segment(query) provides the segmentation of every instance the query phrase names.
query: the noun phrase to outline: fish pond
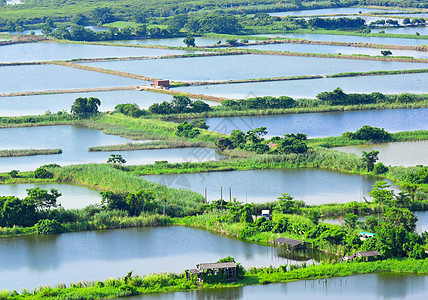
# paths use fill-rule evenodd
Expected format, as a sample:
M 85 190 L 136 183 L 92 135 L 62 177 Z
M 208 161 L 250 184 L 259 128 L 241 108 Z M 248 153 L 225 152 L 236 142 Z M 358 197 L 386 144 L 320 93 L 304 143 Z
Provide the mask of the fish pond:
M 340 86 L 346 93 L 370 93 L 375 91 L 387 94 L 399 94 L 404 92 L 420 94 L 428 93 L 428 73 L 420 73 L 418 74 L 406 74 L 394 75 L 372 76 L 349 77 L 333 78 L 324 78 L 305 80 L 296 80 L 248 83 L 228 84 L 194 86 L 180 87 L 175 89 L 184 92 L 211 95 L 213 96 L 240 99 L 262 96 L 289 96 L 295 98 L 315 98 L 317 94 L 326 91 L 331 91 Z
M 426 230 L 428 233 L 428 211 L 413 211 L 414 215 L 419 219 L 416 223 L 416 232 L 421 233 L 425 232 Z M 320 220 L 320 222 L 343 225 L 345 224 L 343 217 L 338 217 L 340 218 L 334 217 L 335 218 L 328 217 L 330 218 L 324 218 Z M 363 222 L 367 219 L 366 218 L 365 216 L 359 216 L 357 221 L 361 221 Z M 380 215 L 381 220 L 382 219 L 382 215 Z M 374 216 L 378 217 L 378 214 Z
M 284 265 L 288 263 L 299 263 L 306 262 L 310 265 L 314 260 L 310 257 L 301 257 L 298 261 L 284 257 L 274 248 L 245 242 L 196 229 L 174 226 L 176 227 L 136 228 L 68 233 L 57 235 L 36 235 L 5 238 L 0 244 L 0 289 L 19 290 L 23 288 L 31 289 L 41 285 L 54 285 L 60 283 L 68 283 L 87 280 L 104 280 L 110 277 L 122 277 L 132 270 L 136 274 L 142 275 L 158 272 L 175 272 L 180 273 L 187 269 L 195 267 L 197 263 L 206 262 L 215 262 L 224 257 L 232 256 L 246 268 L 254 266 Z M 313 258 L 318 261 L 320 253 Z
M 184 47 L 187 45 L 183 41 L 185 37 L 175 38 L 151 39 L 142 39 L 126 40 L 122 40 L 106 41 L 106 43 L 116 44 L 145 45 L 158 45 L 176 47 Z M 209 46 L 217 44 L 220 40 L 220 44 L 226 43 L 226 39 L 224 38 L 199 37 L 195 37 L 195 46 Z
M 185 174 L 154 175 L 144 176 L 145 179 L 171 187 L 192 190 L 204 195 L 207 188 L 207 197 L 208 201 L 222 199 L 230 200 L 234 198 L 243 203 L 250 202 L 261 203 L 275 201 L 283 193 L 287 193 L 296 199 L 302 200 L 311 205 L 317 205 L 329 203 L 345 203 L 355 201 L 364 201 L 363 197 L 368 198 L 373 185 L 379 178 L 373 176 L 348 174 L 318 169 L 280 169 L 278 170 L 259 170 L 216 172 Z M 397 186 L 393 186 L 394 190 L 398 190 Z
M 140 80 L 84 70 L 55 65 L 25 65 L 21 66 L 4 66 L 0 67 L 0 71 L 2 75 L 3 80 L 0 81 L 0 94 L 5 93 L 32 91 L 57 90 L 66 89 L 89 88 L 111 87 L 122 86 L 133 86 L 145 84 L 149 84 L 149 82 Z
M 54 155 L 40 155 L 35 158 L 34 156 L 6 157 L 0 158 L 0 172 L 15 170 L 26 171 L 35 169 L 42 165 L 53 163 L 61 165 L 66 165 L 84 163 L 105 163 L 111 154 L 121 154 L 128 164 L 148 164 L 157 161 L 180 162 L 218 160 L 224 157 L 216 153 L 213 149 L 195 148 L 125 151 L 101 152 L 88 152 L 88 148 L 97 146 L 123 144 L 133 142 L 132 140 L 113 135 L 107 135 L 100 131 L 78 126 L 50 126 L 19 128 L 6 128 L 0 129 L 0 136 L 2 143 L 0 146 L 0 150 L 15 149 L 62 149 L 63 153 Z M 202 151 L 203 157 L 199 156 Z
M 294 44 L 282 43 L 280 44 L 274 44 L 256 45 L 241 47 L 239 48 L 250 49 L 255 49 L 265 51 L 284 51 L 295 52 L 312 53 L 333 54 L 356 55 L 362 54 L 363 55 L 378 56 L 382 56 L 381 51 L 388 50 L 387 48 L 383 49 L 367 48 L 358 47 L 336 46 L 326 45 L 304 44 Z M 418 58 L 428 59 L 428 52 L 408 50 L 400 50 L 390 49 L 392 53 L 392 56 L 407 56 L 411 57 Z
M 428 141 L 410 141 L 406 142 L 402 142 L 386 143 L 370 145 L 349 146 L 343 147 L 338 147 L 334 149 L 348 153 L 353 153 L 361 157 L 362 152 L 364 151 L 368 152 L 372 150 L 379 151 L 379 161 L 386 165 L 390 165 L 395 166 L 399 165 L 403 166 L 428 165 Z
M 345 14 L 357 14 L 377 12 L 397 12 L 397 10 L 388 10 L 380 8 L 353 7 L 343 7 L 339 8 L 313 9 L 305 10 L 289 11 L 269 13 L 272 16 L 320 16 L 324 15 Z
M 213 118 L 207 118 L 206 122 L 210 130 L 226 134 L 230 134 L 233 130 L 238 129 L 245 131 L 260 127 L 266 127 L 268 132 L 268 136 L 280 136 L 290 133 L 302 133 L 307 134 L 309 138 L 333 136 L 339 136 L 347 131 L 354 131 L 365 125 L 384 128 L 389 132 L 424 130 L 428 130 L 428 108 L 423 108 L 419 109 L 368 110 L 364 111 L 339 112 L 317 113 L 280 115 L 258 116 L 227 117 Z M 339 150 L 345 150 L 345 147 Z
M 101 199 L 100 192 L 82 186 L 66 184 L 50 183 L 36 183 L 34 184 L 14 184 L 0 185 L 0 196 L 13 196 L 17 197 L 21 199 L 27 197 L 27 189 L 38 187 L 45 190 L 55 189 L 62 194 L 57 200 L 57 204 L 61 204 L 61 208 L 68 209 L 82 208 L 90 205 L 97 204 L 101 204 Z
M 424 26 L 426 27 L 406 27 L 392 28 L 372 29 L 370 30 L 375 33 L 380 31 L 384 31 L 385 33 L 404 34 L 414 34 L 418 33 L 422 35 L 428 35 L 428 27 Z
M 286 34 L 263 34 L 257 36 L 278 37 L 282 37 L 302 39 L 310 40 L 315 41 L 333 41 L 337 42 L 358 43 L 368 43 L 388 45 L 400 45 L 415 46 L 424 45 L 428 43 L 427 39 L 396 38 L 380 37 L 371 37 L 359 36 L 343 35 L 325 34 L 293 33 L 288 33 Z
M 0 116 L 13 116 L 36 115 L 43 114 L 48 111 L 55 112 L 64 110 L 69 111 L 75 99 L 79 97 L 96 97 L 100 99 L 101 103 L 99 111 L 113 111 L 116 105 L 124 103 L 135 103 L 142 109 L 148 109 L 150 105 L 166 101 L 168 102 L 172 100 L 172 96 L 166 94 L 132 90 L 124 90 L 122 91 L 115 91 L 80 93 L 56 94 L 35 95 L 27 96 L 0 97 Z M 204 101 L 213 107 L 221 103 L 210 101 Z
M 0 63 L 13 62 L 22 62 L 62 60 L 67 60 L 85 58 L 101 58 L 124 57 L 148 57 L 161 56 L 175 54 L 183 54 L 189 52 L 178 50 L 156 49 L 147 48 L 129 47 L 95 45 L 68 43 L 40 42 L 38 43 L 29 43 L 8 45 L 0 47 Z
M 420 63 L 397 62 L 393 61 L 375 61 L 310 57 L 263 55 L 227 55 L 225 56 L 197 57 L 153 60 L 141 60 L 100 62 L 84 63 L 86 65 L 138 74 L 156 78 L 161 78 L 179 81 L 205 81 L 228 80 L 259 78 L 266 78 L 284 76 L 315 75 L 333 74 L 345 72 L 363 72 L 381 70 L 390 70 L 421 69 L 426 68 L 426 64 Z

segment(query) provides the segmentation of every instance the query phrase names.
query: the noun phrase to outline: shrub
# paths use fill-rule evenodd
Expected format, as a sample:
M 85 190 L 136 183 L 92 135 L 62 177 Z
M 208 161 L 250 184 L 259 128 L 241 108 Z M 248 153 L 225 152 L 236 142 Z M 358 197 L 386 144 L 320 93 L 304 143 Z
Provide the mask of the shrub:
M 35 231 L 39 234 L 53 234 L 65 232 L 65 228 L 57 221 L 55 220 L 51 220 L 45 219 L 43 220 L 39 220 L 34 226 Z
M 49 171 L 42 167 L 40 167 L 34 171 L 34 176 L 35 178 L 44 179 L 48 179 L 53 178 L 53 173 L 49 172 Z
M 387 172 L 390 169 L 386 166 L 381 162 L 377 163 L 374 167 L 373 172 L 376 174 L 383 174 Z

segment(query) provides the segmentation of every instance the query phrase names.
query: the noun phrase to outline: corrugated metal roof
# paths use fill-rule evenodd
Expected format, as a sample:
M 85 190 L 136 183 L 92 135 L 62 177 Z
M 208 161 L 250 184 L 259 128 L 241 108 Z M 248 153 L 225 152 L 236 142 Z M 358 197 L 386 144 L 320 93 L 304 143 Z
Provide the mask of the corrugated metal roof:
M 362 257 L 379 256 L 381 255 L 378 251 L 374 250 L 375 251 L 358 252 L 354 255 L 357 256 Z
M 197 268 L 201 270 L 214 269 L 228 268 L 232 268 L 236 267 L 236 263 L 234 262 L 222 262 L 220 263 L 203 263 L 197 264 Z
M 291 246 L 295 246 L 305 243 L 302 241 L 291 239 L 282 237 L 275 240 L 273 241 L 277 243 L 286 244 Z

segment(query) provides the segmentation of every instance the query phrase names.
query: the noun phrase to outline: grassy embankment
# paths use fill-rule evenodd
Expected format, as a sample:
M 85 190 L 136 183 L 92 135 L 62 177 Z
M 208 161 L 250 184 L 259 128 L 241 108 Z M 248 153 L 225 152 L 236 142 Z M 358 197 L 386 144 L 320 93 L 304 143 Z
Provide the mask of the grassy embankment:
M 163 144 L 166 148 L 197 147 L 214 147 L 214 143 L 215 139 L 223 136 L 222 134 L 206 130 L 200 130 L 200 134 L 194 138 L 190 139 L 179 138 L 174 134 L 178 124 L 170 122 L 166 122 L 153 118 L 132 118 L 119 114 L 109 114 L 101 113 L 98 115 L 87 119 L 83 119 L 73 115 L 46 115 L 18 117 L 0 117 L 0 128 L 30 127 L 35 126 L 74 125 L 84 126 L 92 129 L 101 130 L 106 134 L 117 135 L 135 140 L 140 140 L 155 139 L 160 141 L 148 143 L 149 147 L 142 145 L 140 149 L 160 149 Z M 129 149 L 137 150 L 131 145 Z
M 68 286 L 60 285 L 53 287 L 43 287 L 30 291 L 25 290 L 21 294 L 15 293 L 11 294 L 7 291 L 1 292 L 2 299 L 38 299 L 42 298 L 59 299 L 109 299 L 144 294 L 165 293 L 194 290 L 207 290 L 219 288 L 230 288 L 251 285 L 290 282 L 300 280 L 309 280 L 365 274 L 388 272 L 427 275 L 428 271 L 428 259 L 423 260 L 407 259 L 400 260 L 394 259 L 371 262 L 356 262 L 340 264 L 326 264 L 295 267 L 288 271 L 286 266 L 261 268 L 251 268 L 245 272 L 243 276 L 234 283 L 218 283 L 214 284 L 204 283 L 196 285 L 186 279 L 185 274 L 154 274 L 143 276 L 127 276 L 115 279 L 111 278 L 104 281 L 89 281 L 73 283 Z
M 371 37 L 392 38 L 418 39 L 427 40 L 427 46 L 428 44 L 428 35 L 405 34 L 385 33 L 364 33 L 356 31 L 333 30 L 313 29 L 297 29 L 292 31 L 282 32 L 273 32 L 273 34 L 278 33 L 284 34 L 291 33 L 315 34 L 339 35 L 359 36 L 366 37 Z M 268 33 L 266 32 L 259 32 L 262 33 Z
M 60 154 L 63 151 L 60 149 L 11 149 L 9 150 L 0 150 L 0 157 L 12 157 L 25 156 L 46 155 Z
M 329 148 L 334 147 L 348 146 L 355 145 L 370 145 L 376 143 L 404 142 L 405 141 L 415 141 L 428 140 L 428 130 L 419 130 L 417 131 L 406 131 L 394 133 L 390 133 L 388 138 L 382 141 L 375 142 L 371 141 L 363 140 L 356 140 L 347 138 L 342 136 L 334 137 L 318 138 L 310 139 L 308 142 L 309 145 L 314 146 L 321 146 Z

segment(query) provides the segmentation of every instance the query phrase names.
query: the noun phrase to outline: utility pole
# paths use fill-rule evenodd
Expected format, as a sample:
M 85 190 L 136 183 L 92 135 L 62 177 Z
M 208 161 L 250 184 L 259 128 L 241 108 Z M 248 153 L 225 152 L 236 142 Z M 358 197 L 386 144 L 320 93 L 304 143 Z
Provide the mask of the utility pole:
M 231 187 L 229 187 L 229 195 L 230 203 L 232 200 L 231 191 Z
M 204 192 L 205 198 L 205 203 L 207 203 L 207 189 L 205 186 L 205 194 Z

